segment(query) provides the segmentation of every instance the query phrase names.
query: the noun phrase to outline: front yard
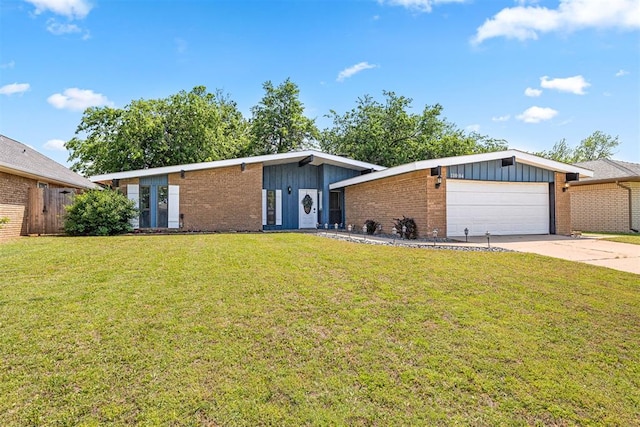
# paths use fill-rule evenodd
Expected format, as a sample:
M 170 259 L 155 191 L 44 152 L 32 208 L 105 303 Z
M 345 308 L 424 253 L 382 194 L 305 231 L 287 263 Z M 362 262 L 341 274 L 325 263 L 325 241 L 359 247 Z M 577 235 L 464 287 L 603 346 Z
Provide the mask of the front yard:
M 121 424 L 234 425 L 559 425 L 636 425 L 640 419 L 640 291 L 637 275 L 528 254 L 457 252 L 361 245 L 301 234 L 241 234 L 229 235 L 128 236 L 109 238 L 25 238 L 0 244 L 0 425 L 86 425 Z

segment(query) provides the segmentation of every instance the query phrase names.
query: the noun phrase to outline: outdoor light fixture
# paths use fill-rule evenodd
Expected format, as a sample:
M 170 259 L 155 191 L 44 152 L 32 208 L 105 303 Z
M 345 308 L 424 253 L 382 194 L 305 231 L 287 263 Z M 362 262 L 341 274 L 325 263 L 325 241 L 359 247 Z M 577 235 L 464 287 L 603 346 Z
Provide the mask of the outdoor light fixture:
M 437 238 L 438 232 L 438 230 L 436 229 L 434 229 L 432 233 L 433 233 L 434 243 L 434 248 L 436 245 Z
M 338 223 L 335 223 L 334 226 L 336 233 L 337 236 L 337 232 L 339 227 Z
M 488 244 L 488 248 L 490 248 L 490 233 L 488 230 L 485 234 L 485 235 L 487 239 Z
M 121 180 L 117 179 L 113 179 L 112 182 L 112 187 L 117 188 L 119 187 L 119 181 Z
M 465 238 L 465 242 L 468 242 L 468 239 L 469 229 L 467 228 L 464 229 Z
M 288 194 L 291 194 L 292 192 L 292 187 L 290 186 L 287 187 Z
M 185 178 L 185 171 L 183 170 L 180 171 L 180 176 L 181 178 Z
M 328 230 L 328 223 L 325 223 L 324 225 L 324 229 L 327 230 Z
M 405 238 L 406 237 L 407 229 L 406 225 L 403 225 L 402 228 L 402 238 Z
M 243 162 L 241 164 L 241 171 L 243 171 L 243 173 L 246 169 L 246 164 L 247 163 Z
M 394 226 L 391 231 L 392 232 L 394 244 L 395 244 L 395 240 L 397 236 L 398 230 L 395 226 Z
M 442 181 L 442 176 L 440 175 L 438 175 L 436 181 L 435 188 L 440 188 Z
M 351 233 L 351 232 L 353 228 L 351 224 L 350 223 L 347 227 L 348 232 L 349 234 L 349 238 Z
M 567 182 L 565 182 L 564 187 L 563 185 L 562 191 L 565 192 L 567 191 L 569 187 L 569 183 Z

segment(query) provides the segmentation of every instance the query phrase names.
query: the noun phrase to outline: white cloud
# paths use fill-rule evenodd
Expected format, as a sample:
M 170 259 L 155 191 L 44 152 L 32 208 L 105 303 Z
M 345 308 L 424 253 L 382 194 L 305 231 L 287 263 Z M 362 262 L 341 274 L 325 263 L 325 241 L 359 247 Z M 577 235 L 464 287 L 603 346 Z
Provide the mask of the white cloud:
M 361 62 L 343 70 L 338 74 L 336 81 L 341 82 L 350 77 L 364 70 L 369 69 L 378 68 L 378 65 L 370 64 L 367 62 Z
M 621 69 L 615 75 L 615 77 L 621 77 L 629 74 L 629 72 L 625 70 Z
M 4 86 L 0 87 L 0 94 L 9 96 L 17 93 L 21 93 L 25 92 L 30 89 L 30 84 L 26 83 L 15 83 L 11 84 L 8 84 Z
M 15 66 L 15 61 L 11 60 L 10 62 L 6 63 L 0 64 L 0 69 L 13 69 Z
M 480 125 L 478 124 L 474 124 L 466 126 L 466 130 L 470 132 L 479 132 L 480 130 Z
M 550 79 L 547 75 L 540 78 L 541 82 L 541 87 L 548 89 L 554 89 L 563 92 L 567 92 L 579 95 L 583 95 L 587 92 L 583 90 L 591 85 L 580 75 L 571 77 Z
M 53 107 L 60 109 L 68 109 L 74 111 L 83 111 L 87 108 L 101 106 L 112 106 L 113 104 L 107 97 L 101 94 L 93 92 L 92 90 L 84 90 L 76 88 L 67 88 L 62 94 L 58 93 L 51 95 L 47 100 Z
M 509 115 L 506 115 L 502 116 L 492 117 L 492 121 L 497 122 L 505 122 L 509 120 L 511 116 Z
M 411 10 L 414 10 L 420 12 L 431 12 L 433 5 L 447 3 L 462 3 L 467 0 L 377 0 L 381 4 L 387 4 L 393 6 L 401 6 Z
M 524 94 L 529 97 L 538 97 L 542 94 L 542 90 L 528 87 L 528 88 L 525 89 Z
M 35 6 L 35 14 L 37 15 L 47 11 L 51 12 L 58 15 L 62 15 L 70 19 L 81 19 L 85 18 L 93 7 L 89 1 L 85 0 L 25 0 Z
M 53 139 L 48 141 L 44 144 L 44 148 L 47 150 L 56 151 L 66 151 L 66 149 L 64 145 L 65 141 L 58 139 Z
M 47 31 L 55 35 L 60 35 L 64 34 L 77 33 L 81 32 L 83 30 L 75 24 L 65 23 L 60 23 L 54 20 L 55 19 L 51 19 L 47 21 Z
M 536 40 L 539 34 L 557 31 L 574 31 L 587 28 L 595 28 L 600 29 L 613 28 L 627 30 L 640 29 L 640 1 L 636 0 L 560 0 L 557 10 L 544 7 L 519 5 L 515 7 L 503 9 L 491 18 L 486 20 L 477 30 L 476 34 L 472 40 L 472 44 L 479 44 L 488 39 L 496 37 L 503 37 L 521 40 L 531 39 Z
M 544 107 L 532 106 L 516 117 L 517 119 L 522 121 L 526 123 L 538 123 L 542 121 L 550 120 L 558 114 L 558 111 L 551 108 Z

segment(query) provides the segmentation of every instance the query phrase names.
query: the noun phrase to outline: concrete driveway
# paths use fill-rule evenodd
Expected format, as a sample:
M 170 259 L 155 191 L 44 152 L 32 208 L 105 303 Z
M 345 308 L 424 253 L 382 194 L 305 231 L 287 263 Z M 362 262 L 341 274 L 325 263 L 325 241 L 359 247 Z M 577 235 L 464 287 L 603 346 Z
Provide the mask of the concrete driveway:
M 491 236 L 491 245 L 521 252 L 528 252 L 558 258 L 601 266 L 623 271 L 640 274 L 640 245 L 611 242 L 592 237 L 580 237 L 576 238 L 554 235 L 538 235 L 522 236 Z M 486 237 L 473 237 L 468 240 L 475 243 L 486 243 Z

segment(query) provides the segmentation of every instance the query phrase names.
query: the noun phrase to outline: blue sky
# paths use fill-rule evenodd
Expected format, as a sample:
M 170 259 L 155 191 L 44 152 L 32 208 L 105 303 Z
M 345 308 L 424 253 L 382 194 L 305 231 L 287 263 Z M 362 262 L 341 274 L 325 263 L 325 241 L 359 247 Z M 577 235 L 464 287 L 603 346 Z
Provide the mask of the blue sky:
M 640 0 L 564 0 L 560 1 L 442 0 L 257 0 L 213 1 L 3 0 L 0 4 L 0 133 L 29 145 L 65 165 L 68 156 L 61 143 L 73 137 L 85 107 L 103 105 L 124 107 L 133 99 L 163 97 L 201 85 L 228 93 L 247 117 L 263 95 L 262 83 L 269 79 L 276 85 L 289 78 L 299 86 L 306 113 L 322 128 L 331 124 L 324 116 L 331 108 L 341 113 L 354 107 L 358 97 L 368 94 L 380 100 L 384 89 L 412 98 L 416 113 L 426 105 L 442 104 L 446 118 L 461 128 L 509 141 L 509 147 L 529 151 L 547 150 L 564 137 L 572 147 L 597 130 L 619 137 L 622 142 L 614 158 L 640 163 Z

